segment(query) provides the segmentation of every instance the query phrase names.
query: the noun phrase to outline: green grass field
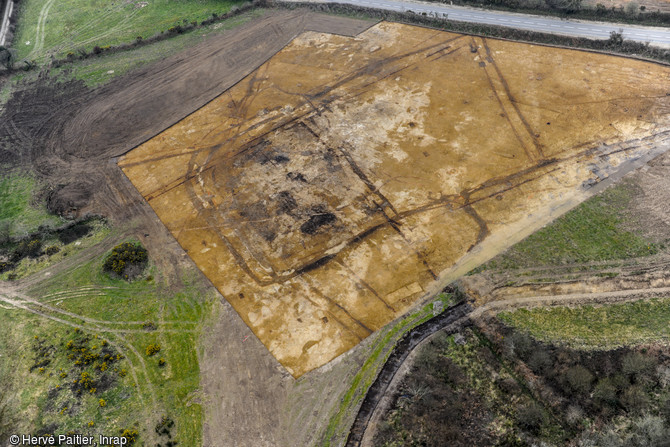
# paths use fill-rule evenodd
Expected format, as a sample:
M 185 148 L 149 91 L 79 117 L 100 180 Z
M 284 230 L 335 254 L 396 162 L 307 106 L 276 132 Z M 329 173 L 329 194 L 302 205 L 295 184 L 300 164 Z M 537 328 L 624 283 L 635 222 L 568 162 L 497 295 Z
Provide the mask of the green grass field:
M 543 340 L 564 343 L 575 347 L 606 348 L 638 344 L 653 341 L 668 341 L 670 337 L 670 299 L 654 299 L 629 303 L 605 305 L 600 307 L 586 306 L 571 308 L 566 307 L 540 308 L 529 310 L 522 309 L 517 311 L 499 314 L 499 318 L 505 323 L 521 330 L 528 331 L 533 337 Z
M 89 87 L 100 86 L 131 70 L 137 69 L 163 59 L 197 44 L 211 35 L 233 29 L 265 13 L 263 9 L 255 9 L 222 21 L 205 26 L 196 30 L 174 35 L 169 38 L 145 45 L 122 51 L 110 53 L 103 53 L 97 56 L 79 60 L 51 69 L 50 76 L 55 81 L 83 80 Z M 10 94 L 22 83 L 38 80 L 39 71 L 19 71 L 0 87 L 0 105 L 9 99 Z
M 57 428 L 57 433 L 77 432 L 81 433 L 101 431 L 101 433 L 117 433 L 120 428 L 132 427 L 137 421 L 136 414 L 142 414 L 142 405 L 139 400 L 131 376 L 120 376 L 118 371 L 129 368 L 127 360 L 122 359 L 111 366 L 110 372 L 117 380 L 116 385 L 111 389 L 94 394 L 84 393 L 78 403 L 68 389 L 78 375 L 74 373 L 62 347 L 64 341 L 73 339 L 82 333 L 75 333 L 74 329 L 19 310 L 0 309 L 0 350 L 3 354 L 2 360 L 12 365 L 11 372 L 15 389 L 19 390 L 18 397 L 13 403 L 13 410 L 20 421 L 18 429 L 34 431 L 45 428 Z M 37 360 L 33 346 L 40 342 L 52 347 L 56 352 L 48 356 L 52 362 L 40 369 L 30 370 Z M 94 342 L 90 346 L 100 345 L 103 340 L 93 338 Z M 99 399 L 104 399 L 107 404 L 104 408 L 99 405 Z
M 625 218 L 624 212 L 633 197 L 633 188 L 624 182 L 584 202 L 574 209 L 557 219 L 551 224 L 533 234 L 513 247 L 503 254 L 496 257 L 479 269 L 510 269 L 528 267 L 557 265 L 632 258 L 655 254 L 660 247 L 638 235 L 623 228 L 622 223 Z
M 253 10 L 220 22 L 187 33 L 175 35 L 169 39 L 162 40 L 145 46 L 141 46 L 131 50 L 102 55 L 62 66 L 52 71 L 52 76 L 63 80 L 76 79 L 82 80 L 88 85 L 92 87 L 103 84 L 118 76 L 127 72 L 163 59 L 197 44 L 214 33 L 219 33 L 241 25 L 262 14 L 261 10 Z
M 0 230 L 8 229 L 10 236 L 19 236 L 28 234 L 36 230 L 40 225 L 57 226 L 65 222 L 60 218 L 48 213 L 45 204 L 33 205 L 33 199 L 38 187 L 36 180 L 31 175 L 17 170 L 8 172 L 0 177 Z
M 19 24 L 14 40 L 13 47 L 17 50 L 19 59 L 25 58 L 39 60 L 50 54 L 62 57 L 69 52 L 75 52 L 80 48 L 90 50 L 95 46 L 108 46 L 131 41 L 138 37 L 146 38 L 177 25 L 206 19 L 214 14 L 220 15 L 229 11 L 231 7 L 239 2 L 231 0 L 194 0 L 182 1 L 168 0 L 128 1 L 106 0 L 25 0 L 19 3 Z
M 168 288 L 153 275 L 160 277 L 155 267 L 149 267 L 143 278 L 130 283 L 109 277 L 101 271 L 104 256 L 61 274 L 29 291 L 29 295 L 57 311 L 45 312 L 66 322 L 58 322 L 7 306 L 0 307 L 0 351 L 11 356 L 1 358 L 16 364 L 14 382 L 20 384 L 21 394 L 19 410 L 23 420 L 34 423 L 33 430 L 57 424 L 59 434 L 72 430 L 80 433 L 94 430 L 87 424 L 92 421 L 97 432 L 114 433 L 127 428 L 138 429 L 143 444 L 152 433 L 161 416 L 166 415 L 176 422 L 171 436 L 181 444 L 200 445 L 202 434 L 202 413 L 200 404 L 192 401 L 199 388 L 198 343 L 202 326 L 212 311 L 213 293 L 196 285 L 195 272 L 187 273 L 179 285 Z M 67 371 L 67 380 L 72 380 L 74 367 L 62 351 L 63 343 L 76 335 L 72 325 L 82 325 L 81 333 L 95 340 L 108 340 L 124 357 L 115 367 L 119 371 L 124 368 L 128 373 L 118 379 L 118 384 L 102 393 L 85 394 L 79 402 L 72 398 L 51 398 L 48 393 L 57 385 L 65 386 L 61 370 Z M 38 339 L 55 346 L 54 360 L 42 371 L 28 372 L 33 361 L 31 344 Z M 147 355 L 146 348 L 152 344 L 161 346 L 160 351 L 154 355 Z M 105 400 L 106 405 L 100 408 L 99 399 Z M 40 311 L 40 306 L 30 305 L 34 309 Z M 70 409 L 60 413 L 65 405 Z

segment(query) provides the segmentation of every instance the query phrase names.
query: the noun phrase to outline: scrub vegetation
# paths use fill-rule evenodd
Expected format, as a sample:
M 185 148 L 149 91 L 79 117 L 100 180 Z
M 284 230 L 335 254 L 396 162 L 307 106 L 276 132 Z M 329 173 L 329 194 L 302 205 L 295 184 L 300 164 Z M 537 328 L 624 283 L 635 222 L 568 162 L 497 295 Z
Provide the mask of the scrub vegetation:
M 448 444 L 454 446 L 528 446 L 532 445 L 621 446 L 664 445 L 670 434 L 670 366 L 667 347 L 656 346 L 596 351 L 579 350 L 536 340 L 527 333 L 491 321 L 450 337 L 439 333 L 420 351 L 411 373 L 404 380 L 395 398 L 395 403 L 375 437 L 375 446 L 438 446 Z

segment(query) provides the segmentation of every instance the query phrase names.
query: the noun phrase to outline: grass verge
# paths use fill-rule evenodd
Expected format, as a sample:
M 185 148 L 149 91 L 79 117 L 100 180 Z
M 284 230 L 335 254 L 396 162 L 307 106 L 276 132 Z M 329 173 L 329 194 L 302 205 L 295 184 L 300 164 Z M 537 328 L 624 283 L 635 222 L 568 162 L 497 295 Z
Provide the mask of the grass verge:
M 419 310 L 403 318 L 396 324 L 381 331 L 370 347 L 370 353 L 360 370 L 353 379 L 351 385 L 342 397 L 340 405 L 330 419 L 321 446 L 325 447 L 333 445 L 335 438 L 344 437 L 349 429 L 350 417 L 365 396 L 380 370 L 386 362 L 396 344 L 407 332 L 434 317 L 433 308 L 434 302 L 426 305 Z M 437 301 L 443 302 L 442 309 L 447 309 L 452 302 L 452 296 L 443 293 L 439 295 Z
M 42 270 L 63 260 L 68 257 L 72 257 L 83 250 L 90 248 L 101 242 L 107 237 L 113 234 L 113 230 L 104 219 L 89 219 L 86 223 L 88 230 L 87 234 L 76 240 L 70 242 L 58 237 L 57 233 L 50 234 L 47 238 L 41 240 L 42 246 L 46 247 L 38 257 L 26 257 L 20 260 L 16 266 L 10 270 L 0 273 L 0 280 L 4 281 L 21 279 Z
M 573 307 L 540 308 L 529 310 L 524 309 L 499 314 L 499 318 L 508 325 L 529 332 L 533 337 L 546 341 L 566 344 L 578 348 L 613 348 L 657 341 L 666 341 L 670 339 L 670 298 L 639 301 L 630 303 L 604 305 L 599 307 L 587 306 Z
M 634 196 L 632 186 L 623 182 L 584 202 L 549 225 L 533 234 L 504 253 L 496 257 L 476 270 L 493 269 L 510 269 L 624 259 L 647 256 L 657 253 L 662 246 L 649 241 L 630 231 L 623 228 L 624 213 Z
M 144 46 L 140 46 L 130 50 L 102 54 L 96 57 L 81 60 L 52 69 L 51 75 L 60 80 L 78 79 L 83 81 L 90 87 L 102 85 L 114 78 L 131 70 L 140 68 L 163 59 L 184 50 L 197 44 L 213 34 L 223 32 L 242 25 L 263 14 L 263 10 L 256 9 L 204 27 Z
M 36 206 L 34 198 L 38 188 L 38 184 L 34 177 L 27 173 L 15 169 L 8 172 L 0 177 L 0 232 L 6 232 L 0 235 L 0 240 L 4 236 L 10 237 L 27 235 L 44 225 L 54 227 L 65 223 L 62 218 L 49 214 L 44 203 Z

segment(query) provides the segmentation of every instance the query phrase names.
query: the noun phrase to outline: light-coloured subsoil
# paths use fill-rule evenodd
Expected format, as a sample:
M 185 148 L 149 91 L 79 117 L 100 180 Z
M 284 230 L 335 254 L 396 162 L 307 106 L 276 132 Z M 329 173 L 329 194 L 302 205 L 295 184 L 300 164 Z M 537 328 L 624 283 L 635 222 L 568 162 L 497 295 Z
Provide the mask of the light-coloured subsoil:
M 660 65 L 602 55 L 471 37 L 400 24 L 381 23 L 354 37 L 306 31 L 258 69 L 209 104 L 124 156 L 118 163 L 185 250 L 279 362 L 295 377 L 329 362 L 455 278 L 458 267 L 475 252 L 484 257 L 512 243 L 515 235 L 547 222 L 556 211 L 584 199 L 583 184 L 598 181 L 628 161 L 657 150 L 668 137 L 670 69 Z

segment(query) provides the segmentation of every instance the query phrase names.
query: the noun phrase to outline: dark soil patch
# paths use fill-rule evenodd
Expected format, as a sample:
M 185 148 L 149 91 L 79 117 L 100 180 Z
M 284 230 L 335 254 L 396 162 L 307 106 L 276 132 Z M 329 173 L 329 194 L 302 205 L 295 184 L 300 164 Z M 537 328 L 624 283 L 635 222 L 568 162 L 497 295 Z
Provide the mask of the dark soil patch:
M 320 213 L 312 215 L 307 222 L 303 223 L 300 228 L 301 232 L 305 234 L 313 235 L 318 231 L 320 227 L 330 224 L 336 221 L 336 217 L 333 213 L 327 212 L 320 212 Z
M 48 195 L 47 202 L 47 208 L 51 213 L 62 216 L 72 216 L 77 215 L 78 210 L 85 208 L 91 199 L 94 189 L 94 185 L 84 182 L 76 182 L 61 186 L 54 190 Z
M 58 233 L 58 237 L 61 242 L 65 244 L 71 243 L 85 236 L 90 232 L 91 228 L 86 222 L 79 222 L 71 226 L 65 228 Z
M 305 177 L 304 177 L 302 173 L 290 172 L 288 173 L 287 174 L 287 178 L 291 180 L 307 183 L 307 181 Z
M 293 197 L 290 192 L 286 191 L 282 191 L 277 194 L 275 199 L 277 203 L 277 209 L 280 214 L 287 214 L 291 215 L 294 210 L 298 205 L 296 201 Z

